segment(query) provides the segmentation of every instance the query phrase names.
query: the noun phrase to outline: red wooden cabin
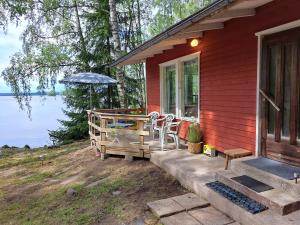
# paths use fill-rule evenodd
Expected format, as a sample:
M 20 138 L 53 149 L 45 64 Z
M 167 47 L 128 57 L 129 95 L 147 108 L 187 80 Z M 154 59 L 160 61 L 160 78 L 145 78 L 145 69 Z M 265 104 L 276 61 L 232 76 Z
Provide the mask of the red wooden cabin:
M 235 148 L 242 148 L 250 150 L 255 154 L 287 162 L 293 164 L 300 165 L 300 38 L 300 0 L 217 0 L 211 5 L 173 26 L 157 36 L 146 42 L 128 54 L 115 61 L 112 66 L 120 66 L 142 62 L 146 62 L 147 98 L 147 112 L 158 111 L 162 113 L 173 113 L 180 118 L 193 116 L 198 118 L 203 129 L 205 142 L 214 146 L 220 151 Z

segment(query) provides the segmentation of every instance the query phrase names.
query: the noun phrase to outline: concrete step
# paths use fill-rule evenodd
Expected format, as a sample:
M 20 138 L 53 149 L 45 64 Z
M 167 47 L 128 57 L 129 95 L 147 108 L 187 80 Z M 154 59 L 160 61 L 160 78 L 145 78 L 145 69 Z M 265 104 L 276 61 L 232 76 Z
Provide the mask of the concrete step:
M 238 174 L 239 175 L 243 175 L 245 174 L 255 179 L 271 186 L 284 192 L 289 193 L 293 195 L 300 196 L 300 183 L 299 181 L 297 185 L 294 180 L 288 180 L 275 175 L 256 168 L 243 163 L 243 161 L 251 159 L 253 159 L 256 157 L 244 157 L 246 158 L 236 159 L 231 161 L 231 170 Z
M 203 185 L 200 190 L 199 195 L 204 198 L 208 199 L 212 206 L 231 217 L 236 221 L 243 225 L 299 225 L 299 220 L 300 218 L 298 213 L 296 212 L 283 216 L 278 214 L 272 210 L 266 210 L 260 213 L 254 215 L 248 212 L 242 208 L 222 196 L 218 193 L 207 187 Z
M 273 210 L 277 213 L 281 215 L 286 215 L 300 209 L 300 196 L 295 195 L 290 193 L 287 193 L 281 190 L 276 188 L 266 191 L 259 193 L 237 182 L 231 178 L 239 176 L 241 174 L 237 174 L 231 171 L 220 171 L 216 173 L 216 180 L 221 182 L 252 199 L 264 205 Z M 248 176 L 251 176 L 251 174 L 247 173 Z
M 165 151 L 163 152 L 156 152 L 151 154 L 151 161 L 158 166 L 176 178 L 183 186 L 197 194 L 201 198 L 205 199 L 215 208 L 229 216 L 234 220 L 243 225 L 299 225 L 300 217 L 300 210 L 289 214 L 285 216 L 283 216 L 269 209 L 254 215 L 245 210 L 222 196 L 218 193 L 206 186 L 206 183 L 215 181 L 215 172 L 222 171 L 224 170 L 224 158 L 212 158 L 202 155 L 193 155 L 185 151 Z M 231 161 L 233 162 L 239 160 L 236 159 Z

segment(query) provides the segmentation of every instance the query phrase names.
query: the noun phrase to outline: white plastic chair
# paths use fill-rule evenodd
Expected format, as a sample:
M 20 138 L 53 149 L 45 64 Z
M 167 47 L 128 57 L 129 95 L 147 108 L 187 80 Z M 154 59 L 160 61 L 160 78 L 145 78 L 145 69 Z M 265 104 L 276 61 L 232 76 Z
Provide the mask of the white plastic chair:
M 150 128 L 150 133 L 152 133 L 153 137 L 154 140 L 155 136 L 154 128 L 157 127 L 157 122 L 160 116 L 160 114 L 158 112 L 154 111 L 148 114 L 148 115 L 150 118 L 150 123 L 151 121 Z
M 165 121 L 163 122 L 162 127 L 160 133 L 160 143 L 162 152 L 164 150 L 164 146 L 165 140 L 167 137 L 171 137 L 175 143 L 176 144 L 176 148 L 178 151 L 179 147 L 179 136 L 178 138 L 179 129 L 181 122 L 173 122 L 174 118 L 175 120 L 175 115 L 171 114 L 167 114 L 165 117 Z

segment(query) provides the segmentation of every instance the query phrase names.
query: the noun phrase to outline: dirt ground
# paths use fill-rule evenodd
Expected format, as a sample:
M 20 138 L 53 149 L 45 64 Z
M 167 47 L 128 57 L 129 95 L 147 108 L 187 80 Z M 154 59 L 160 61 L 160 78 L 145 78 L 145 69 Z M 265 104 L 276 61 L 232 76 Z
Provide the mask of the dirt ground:
M 35 151 L 27 151 L 0 158 L 0 224 L 31 224 L 79 224 L 132 225 L 139 224 L 156 225 L 158 221 L 145 206 L 147 202 L 182 194 L 187 192 L 176 180 L 155 166 L 147 160 L 136 160 L 132 162 L 127 162 L 123 158 L 111 157 L 103 161 L 95 157 L 95 153 L 88 148 L 88 140 L 55 149 L 42 149 Z M 41 154 L 45 159 L 42 166 L 40 158 Z

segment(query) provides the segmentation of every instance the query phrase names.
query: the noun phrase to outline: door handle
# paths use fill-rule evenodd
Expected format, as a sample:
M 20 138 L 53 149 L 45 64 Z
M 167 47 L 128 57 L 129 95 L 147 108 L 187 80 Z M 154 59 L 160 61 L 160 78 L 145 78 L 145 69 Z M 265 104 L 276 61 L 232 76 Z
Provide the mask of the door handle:
M 261 89 L 259 91 L 262 96 L 275 108 L 279 113 L 280 109 L 270 97 Z

